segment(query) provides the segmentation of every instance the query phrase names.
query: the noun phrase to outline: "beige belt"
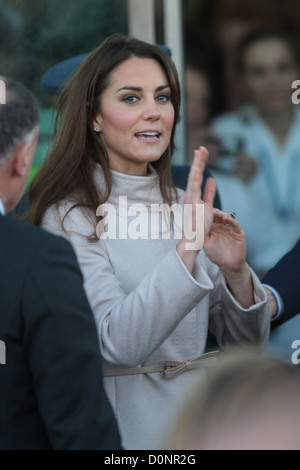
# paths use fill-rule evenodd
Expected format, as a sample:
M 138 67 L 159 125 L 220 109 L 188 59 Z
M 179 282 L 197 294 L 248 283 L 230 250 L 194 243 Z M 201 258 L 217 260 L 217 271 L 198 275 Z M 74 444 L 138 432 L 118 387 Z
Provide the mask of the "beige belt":
M 187 370 L 199 368 L 209 366 L 215 364 L 217 360 L 218 350 L 215 350 L 201 355 L 197 358 L 184 361 L 166 361 L 164 365 L 153 366 L 149 366 L 130 368 L 120 368 L 104 370 L 103 373 L 103 377 L 108 377 L 129 375 L 142 374 L 161 372 L 164 372 L 164 376 L 168 379 L 173 378 Z

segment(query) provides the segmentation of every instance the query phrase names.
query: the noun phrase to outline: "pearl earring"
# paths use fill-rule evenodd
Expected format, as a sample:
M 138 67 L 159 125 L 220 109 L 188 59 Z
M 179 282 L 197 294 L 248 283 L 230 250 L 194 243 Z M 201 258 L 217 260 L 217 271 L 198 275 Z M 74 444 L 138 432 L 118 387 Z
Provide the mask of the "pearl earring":
M 100 131 L 99 127 L 95 126 L 94 129 L 95 132 L 97 133 L 101 132 Z

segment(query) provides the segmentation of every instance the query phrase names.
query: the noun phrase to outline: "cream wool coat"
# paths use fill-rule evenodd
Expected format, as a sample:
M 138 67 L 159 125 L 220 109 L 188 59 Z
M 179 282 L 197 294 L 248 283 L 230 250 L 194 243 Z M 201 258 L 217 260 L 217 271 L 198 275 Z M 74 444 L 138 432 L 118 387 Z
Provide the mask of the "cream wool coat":
M 95 316 L 104 363 L 104 369 L 164 364 L 166 360 L 182 361 L 197 357 L 205 351 L 208 328 L 216 335 L 219 344 L 246 342 L 266 344 L 269 333 L 269 320 L 266 302 L 266 294 L 257 277 L 252 273 L 256 303 L 248 309 L 243 309 L 235 300 L 227 288 L 219 268 L 208 259 L 202 250 L 191 276 L 175 250 L 179 241 L 171 237 L 167 239 L 104 239 L 92 244 L 85 238 L 95 232 L 95 224 L 78 209 L 72 210 L 65 220 L 66 234 L 61 228 L 61 220 L 71 203 L 61 203 L 58 209 L 50 208 L 45 215 L 43 225 L 45 229 L 67 237 L 74 246 L 84 277 L 86 292 Z M 116 415 L 125 449 L 160 449 L 175 417 L 179 411 L 193 381 L 201 373 L 199 369 L 187 371 L 172 379 L 166 379 L 162 373 L 109 377 L 104 379 L 107 393 Z M 150 210 L 152 204 L 162 204 L 158 181 L 158 176 L 155 172 L 145 177 L 122 174 L 113 171 L 113 189 L 108 201 L 108 212 L 117 214 L 117 227 L 124 236 L 124 224 L 134 226 L 138 233 L 137 215 L 125 217 L 123 209 L 119 210 L 119 196 L 127 196 L 127 207 L 142 203 Z M 100 166 L 96 165 L 95 178 L 100 190 L 105 186 Z

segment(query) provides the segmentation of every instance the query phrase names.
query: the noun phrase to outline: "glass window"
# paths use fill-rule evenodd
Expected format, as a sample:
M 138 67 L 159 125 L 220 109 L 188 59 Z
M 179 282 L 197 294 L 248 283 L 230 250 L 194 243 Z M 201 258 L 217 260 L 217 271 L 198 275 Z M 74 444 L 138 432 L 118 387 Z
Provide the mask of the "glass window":
M 109 35 L 116 32 L 127 34 L 127 0 L 25 0 L 1 0 L 0 7 L 0 75 L 6 76 L 17 79 L 31 90 L 39 102 L 41 119 L 41 132 L 38 146 L 35 156 L 29 182 L 39 167 L 46 155 L 53 131 L 53 109 L 55 97 L 41 89 L 41 79 L 45 72 L 57 63 L 71 57 L 86 53 L 96 47 Z

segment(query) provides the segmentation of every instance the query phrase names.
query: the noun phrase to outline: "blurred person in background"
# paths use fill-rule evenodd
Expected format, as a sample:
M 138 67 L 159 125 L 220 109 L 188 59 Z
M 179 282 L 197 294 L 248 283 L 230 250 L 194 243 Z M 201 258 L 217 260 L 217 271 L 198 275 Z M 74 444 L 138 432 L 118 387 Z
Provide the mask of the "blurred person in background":
M 191 164 L 194 154 L 194 149 L 202 145 L 206 147 L 209 151 L 209 162 L 214 161 L 216 155 L 219 151 L 219 141 L 210 130 L 208 126 L 212 111 L 212 86 L 207 72 L 203 69 L 188 64 L 186 67 L 185 76 L 186 104 L 186 122 L 187 132 L 188 154 L 188 160 Z M 215 153 L 213 146 L 214 144 L 216 146 Z
M 265 29 L 253 32 L 244 38 L 238 49 L 237 61 L 240 72 L 248 93 L 248 104 L 232 112 L 217 116 L 212 122 L 212 128 L 222 142 L 228 142 L 233 150 L 228 164 L 233 166 L 236 155 L 235 149 L 239 147 L 251 158 L 255 160 L 257 169 L 252 178 L 243 183 L 231 173 L 214 172 L 224 209 L 236 212 L 245 230 L 248 249 L 248 260 L 259 276 L 264 275 L 285 253 L 291 249 L 299 238 L 300 226 L 300 188 L 298 183 L 300 175 L 300 161 L 299 157 L 300 147 L 299 135 L 300 131 L 300 110 L 293 104 L 291 87 L 293 82 L 299 75 L 298 56 L 293 43 L 283 31 Z
M 258 29 L 278 26 L 282 24 L 282 21 L 289 21 L 282 13 L 282 7 L 275 5 L 276 0 L 242 0 L 206 0 L 207 8 L 210 12 L 209 18 L 210 36 L 211 34 L 210 42 L 214 41 L 215 45 L 213 52 L 215 56 L 214 66 L 219 82 L 221 90 L 220 98 L 223 108 L 221 112 L 233 110 L 242 105 L 247 101 L 247 91 L 244 82 L 240 79 L 240 75 L 236 65 L 236 56 L 239 45 L 248 34 Z M 298 10 L 298 5 L 293 8 Z M 288 10 L 285 6 L 284 11 Z M 297 28 L 297 20 L 295 23 Z
M 256 170 L 256 165 L 254 159 L 250 158 L 243 152 L 243 148 L 232 148 L 230 142 L 222 141 L 210 126 L 210 122 L 213 114 L 214 107 L 213 100 L 214 92 L 211 78 L 208 72 L 203 67 L 202 69 L 193 65 L 187 65 L 185 76 L 186 100 L 186 119 L 187 133 L 188 155 L 189 162 L 191 163 L 193 158 L 193 150 L 199 146 L 203 146 L 207 148 L 209 152 L 208 167 L 220 172 L 229 171 L 235 176 L 243 181 L 251 179 Z M 234 166 L 232 166 L 232 159 L 230 158 L 234 152 Z

